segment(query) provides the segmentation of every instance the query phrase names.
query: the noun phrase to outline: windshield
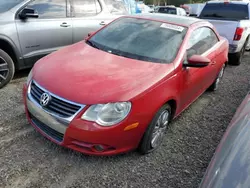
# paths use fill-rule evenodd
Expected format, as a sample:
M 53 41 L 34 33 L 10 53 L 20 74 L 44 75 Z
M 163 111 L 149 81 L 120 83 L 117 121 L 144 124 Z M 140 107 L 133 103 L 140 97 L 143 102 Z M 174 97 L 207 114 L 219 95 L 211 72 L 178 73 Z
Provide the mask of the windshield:
M 114 22 L 109 25 L 95 34 L 87 43 L 93 47 L 97 48 L 104 51 L 117 55 L 134 59 L 159 63 L 170 63 L 174 60 L 184 38 L 187 30 L 188 29 L 180 26 L 142 19 L 136 18 L 121 18 Z
M 200 18 L 209 19 L 229 20 L 244 20 L 249 19 L 248 10 L 248 5 L 229 3 L 208 3 L 204 8 L 199 16 Z
M 176 8 L 164 7 L 160 7 L 158 10 L 159 13 L 173 14 L 177 14 Z
M 25 0 L 0 0 L 0 13 L 6 12 L 7 11 L 14 7 L 23 1 Z

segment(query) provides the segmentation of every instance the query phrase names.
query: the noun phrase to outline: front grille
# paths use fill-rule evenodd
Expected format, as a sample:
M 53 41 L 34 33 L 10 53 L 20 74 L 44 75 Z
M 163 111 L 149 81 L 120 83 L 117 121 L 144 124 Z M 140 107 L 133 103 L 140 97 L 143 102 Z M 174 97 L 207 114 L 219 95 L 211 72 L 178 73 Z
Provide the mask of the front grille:
M 81 106 L 74 104 L 71 103 L 54 96 L 53 94 L 51 97 L 51 99 L 48 105 L 44 107 L 43 108 L 52 113 L 61 117 L 66 118 L 70 117 L 74 115 L 80 110 Z M 32 82 L 31 85 L 30 93 L 34 100 L 39 104 L 40 104 L 40 98 L 41 96 L 45 91 L 36 84 L 37 83 Z
M 63 140 L 64 134 L 61 133 L 51 128 L 43 123 L 31 114 L 30 113 L 30 117 L 33 123 L 42 131 L 47 135 L 55 140 L 59 142 L 62 142 Z

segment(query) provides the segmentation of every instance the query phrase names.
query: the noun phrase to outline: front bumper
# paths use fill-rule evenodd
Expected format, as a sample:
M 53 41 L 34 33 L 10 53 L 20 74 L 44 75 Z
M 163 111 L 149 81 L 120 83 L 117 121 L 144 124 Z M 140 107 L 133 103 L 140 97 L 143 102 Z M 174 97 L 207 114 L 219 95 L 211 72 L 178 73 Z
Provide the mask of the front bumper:
M 140 126 L 135 129 L 127 131 L 123 130 L 129 125 L 135 123 L 131 120 L 125 120 L 122 124 L 112 127 L 102 127 L 97 124 L 92 122 L 84 121 L 80 118 L 85 111 L 84 107 L 73 119 L 69 121 L 62 118 L 56 116 L 48 112 L 41 107 L 29 94 L 27 85 L 25 83 L 23 90 L 23 95 L 25 106 L 26 114 L 29 121 L 35 129 L 48 139 L 54 142 L 59 145 L 81 152 L 85 154 L 94 155 L 114 155 L 127 152 L 133 150 L 137 148 L 141 139 L 143 135 L 144 129 Z M 102 151 L 99 150 L 101 146 Z

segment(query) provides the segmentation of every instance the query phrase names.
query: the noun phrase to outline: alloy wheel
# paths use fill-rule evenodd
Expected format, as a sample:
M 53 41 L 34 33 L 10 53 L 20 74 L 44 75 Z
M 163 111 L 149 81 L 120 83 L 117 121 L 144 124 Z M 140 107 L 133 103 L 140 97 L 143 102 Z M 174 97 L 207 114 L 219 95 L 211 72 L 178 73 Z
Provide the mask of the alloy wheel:
M 164 137 L 164 135 L 168 125 L 170 117 L 170 112 L 168 110 L 164 110 L 161 114 L 156 122 L 156 124 L 154 128 L 151 140 L 151 147 L 154 148 L 158 147 L 161 143 Z
M 218 76 L 216 80 L 215 87 L 215 89 L 216 91 L 222 78 L 224 74 L 225 67 L 225 63 L 220 71 Z
M 9 68 L 7 63 L 1 56 L 0 58 L 0 83 L 6 80 L 8 76 L 9 72 Z

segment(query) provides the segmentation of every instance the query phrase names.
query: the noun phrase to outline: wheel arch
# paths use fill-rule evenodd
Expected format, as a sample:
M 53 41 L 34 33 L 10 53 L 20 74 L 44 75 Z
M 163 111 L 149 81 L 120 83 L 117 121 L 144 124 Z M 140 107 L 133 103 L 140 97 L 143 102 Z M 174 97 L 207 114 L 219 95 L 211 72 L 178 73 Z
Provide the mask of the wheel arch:
M 171 99 L 169 100 L 164 104 L 169 104 L 171 108 L 171 112 L 172 110 L 171 114 L 171 118 L 172 120 L 175 116 L 177 108 L 177 101 L 175 99 Z
M 20 68 L 19 59 L 19 57 L 18 59 L 20 53 L 18 53 L 16 48 L 14 44 L 12 44 L 14 43 L 10 41 L 4 37 L 0 36 L 0 49 L 1 49 L 7 53 L 12 59 L 17 70 Z

